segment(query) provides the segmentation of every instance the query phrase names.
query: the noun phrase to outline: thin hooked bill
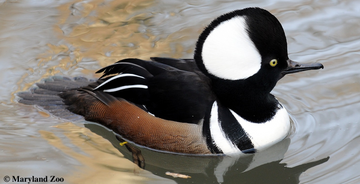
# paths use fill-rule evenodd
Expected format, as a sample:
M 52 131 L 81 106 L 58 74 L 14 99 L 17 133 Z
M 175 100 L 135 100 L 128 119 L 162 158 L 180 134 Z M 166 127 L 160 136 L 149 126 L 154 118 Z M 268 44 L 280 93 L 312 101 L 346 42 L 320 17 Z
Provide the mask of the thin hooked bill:
M 287 74 L 295 73 L 310 70 L 315 70 L 322 69 L 325 67 L 320 63 L 313 63 L 305 64 L 296 62 L 289 59 L 287 60 L 288 66 L 285 70 L 281 72 L 281 74 L 280 78 L 281 78 Z

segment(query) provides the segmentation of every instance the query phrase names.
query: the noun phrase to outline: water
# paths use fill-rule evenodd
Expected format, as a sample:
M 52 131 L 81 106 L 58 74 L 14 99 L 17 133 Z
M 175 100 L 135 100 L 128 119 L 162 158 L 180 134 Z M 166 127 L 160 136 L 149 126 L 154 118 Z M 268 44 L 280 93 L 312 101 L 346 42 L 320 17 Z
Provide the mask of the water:
M 13 176 L 62 177 L 66 183 L 241 183 L 360 183 L 360 112 L 360 86 L 359 63 L 360 33 L 359 19 L 360 5 L 356 0 L 342 1 L 279 1 L 171 1 L 159 0 L 115 1 L 109 0 L 77 1 L 71 0 L 51 1 L 22 1 L 0 1 L 0 168 L 1 178 L 6 175 Z M 144 171 L 131 162 L 131 156 L 124 147 L 119 146 L 117 141 L 111 132 L 94 124 L 85 122 L 67 122 L 51 116 L 34 107 L 16 103 L 14 94 L 19 91 L 27 90 L 33 84 L 53 75 L 97 77 L 92 73 L 98 69 L 123 58 L 134 57 L 146 59 L 152 56 L 183 57 L 188 58 L 192 56 L 197 37 L 205 26 L 214 18 L 221 14 L 249 6 L 258 6 L 266 9 L 275 14 L 282 23 L 288 38 L 289 58 L 301 62 L 321 62 L 326 66 L 324 70 L 306 72 L 287 76 L 280 81 L 272 93 L 285 105 L 294 121 L 294 129 L 289 137 L 264 153 L 250 156 L 241 159 L 226 157 L 189 157 L 152 152 L 148 150 L 141 150 L 147 163 Z M 189 179 L 175 178 L 164 174 L 168 171 L 189 175 Z

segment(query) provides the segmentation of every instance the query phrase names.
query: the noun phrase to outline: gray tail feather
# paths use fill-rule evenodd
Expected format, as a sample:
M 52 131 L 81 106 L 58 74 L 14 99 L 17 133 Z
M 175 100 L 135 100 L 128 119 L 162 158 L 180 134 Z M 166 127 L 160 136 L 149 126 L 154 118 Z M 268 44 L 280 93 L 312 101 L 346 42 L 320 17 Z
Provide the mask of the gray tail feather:
M 76 77 L 72 79 L 66 77 L 58 76 L 54 76 L 44 80 L 44 83 L 37 83 L 36 86 L 28 91 L 20 92 L 16 94 L 18 97 L 18 102 L 28 105 L 36 105 L 47 111 L 53 115 L 59 117 L 63 119 L 74 121 L 78 120 L 83 119 L 83 117 L 73 113 L 68 110 L 63 100 L 59 95 L 60 93 L 71 89 L 83 87 L 88 85 L 96 81 L 90 80 L 84 77 Z

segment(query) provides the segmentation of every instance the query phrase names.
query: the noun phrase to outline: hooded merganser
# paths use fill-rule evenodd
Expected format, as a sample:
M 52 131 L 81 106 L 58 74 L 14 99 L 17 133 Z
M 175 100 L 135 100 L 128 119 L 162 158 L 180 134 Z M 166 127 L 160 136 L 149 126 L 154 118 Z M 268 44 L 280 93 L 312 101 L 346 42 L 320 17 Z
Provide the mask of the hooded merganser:
M 268 11 L 258 8 L 248 8 L 224 14 L 213 21 L 201 34 L 196 45 L 194 59 L 151 58 L 151 61 L 130 58 L 118 61 L 114 64 L 101 69 L 96 72 L 104 74 L 95 82 L 80 80 L 69 80 L 65 78 L 61 80 L 47 81 L 43 84 L 37 84 L 38 89 L 18 94 L 21 103 L 30 104 L 36 104 L 44 107 L 61 106 L 73 113 L 83 116 L 86 120 L 97 122 L 108 127 L 120 135 L 126 140 L 155 150 L 191 154 L 223 154 L 252 153 L 258 150 L 264 149 L 284 139 L 290 131 L 290 120 L 287 111 L 270 92 L 284 75 L 297 72 L 323 68 L 323 64 L 300 64 L 288 59 L 287 44 L 285 34 L 280 22 Z

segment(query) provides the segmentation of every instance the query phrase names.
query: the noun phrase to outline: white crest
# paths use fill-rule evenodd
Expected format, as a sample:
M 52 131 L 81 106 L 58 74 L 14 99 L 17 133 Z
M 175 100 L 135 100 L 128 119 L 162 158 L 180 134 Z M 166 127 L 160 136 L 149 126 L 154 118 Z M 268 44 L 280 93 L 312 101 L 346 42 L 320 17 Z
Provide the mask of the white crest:
M 231 80 L 245 79 L 253 75 L 258 72 L 261 66 L 261 56 L 248 34 L 246 21 L 244 17 L 237 16 L 221 23 L 212 30 L 204 42 L 202 50 L 202 58 L 205 67 L 209 73 L 218 77 Z

